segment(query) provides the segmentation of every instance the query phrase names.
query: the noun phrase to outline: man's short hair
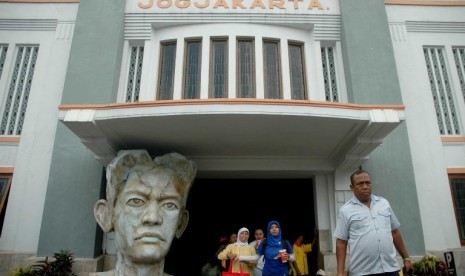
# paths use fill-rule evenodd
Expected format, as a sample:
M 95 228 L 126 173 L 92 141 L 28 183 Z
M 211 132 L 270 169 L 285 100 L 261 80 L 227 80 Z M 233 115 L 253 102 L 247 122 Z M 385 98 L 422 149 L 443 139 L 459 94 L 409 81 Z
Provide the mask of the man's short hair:
M 189 160 L 179 153 L 171 153 L 160 156 L 157 157 L 153 160 L 146 150 L 120 150 L 117 155 L 110 163 L 107 167 L 106 172 L 107 183 L 106 192 L 106 199 L 110 206 L 115 206 L 117 194 L 124 186 L 130 174 L 137 171 L 147 171 L 159 167 L 171 170 L 177 178 L 178 186 L 178 191 L 181 195 L 183 207 L 186 205 L 187 197 L 189 191 L 191 187 L 196 174 L 196 166 L 194 162 Z
M 354 181 L 354 177 L 357 175 L 359 175 L 365 173 L 369 175 L 371 177 L 369 173 L 366 171 L 362 169 L 359 169 L 357 170 L 351 174 L 350 179 L 351 184 L 354 184 L 353 181 Z

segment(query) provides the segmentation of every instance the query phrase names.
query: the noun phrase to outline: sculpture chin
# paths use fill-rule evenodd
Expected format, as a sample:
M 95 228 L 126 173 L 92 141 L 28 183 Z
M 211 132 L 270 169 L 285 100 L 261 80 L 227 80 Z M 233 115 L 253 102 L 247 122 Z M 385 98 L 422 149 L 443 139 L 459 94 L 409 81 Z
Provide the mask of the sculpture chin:
M 152 243 L 148 243 L 148 244 L 139 245 L 134 249 L 136 249 L 134 253 L 131 257 L 133 263 L 143 263 L 150 264 L 157 263 L 163 261 L 167 254 L 166 254 L 164 249 L 160 249 L 160 246 Z

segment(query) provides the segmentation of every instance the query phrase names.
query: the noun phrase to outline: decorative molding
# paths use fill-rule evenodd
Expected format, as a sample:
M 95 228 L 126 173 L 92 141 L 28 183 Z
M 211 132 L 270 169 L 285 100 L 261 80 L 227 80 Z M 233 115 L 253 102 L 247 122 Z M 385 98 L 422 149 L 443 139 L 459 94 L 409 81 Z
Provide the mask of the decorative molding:
M 447 143 L 465 143 L 465 136 L 442 136 L 441 139 L 442 142 Z
M 39 3 L 78 3 L 81 1 L 77 0 L 0 0 L 0 3 Z
M 14 167 L 0 167 L 0 173 L 5 174 L 10 174 L 14 173 Z
M 465 168 L 447 168 L 447 173 L 450 174 L 465 174 Z
M 440 33 L 465 33 L 465 17 L 463 22 L 440 22 L 412 21 L 406 21 L 406 26 L 407 32 L 417 32 Z
M 295 106 L 318 107 L 359 110 L 389 109 L 401 111 L 405 110 L 405 105 L 371 105 L 334 102 L 319 101 L 297 100 L 282 100 L 260 99 L 217 99 L 179 100 L 152 101 L 130 102 L 106 104 L 72 105 L 59 105 L 59 111 L 66 111 L 75 109 L 84 110 L 109 110 L 116 109 L 139 108 L 149 107 L 172 106 L 195 105 L 224 104 L 229 105 L 240 104 L 263 105 Z
M 0 143 L 19 143 L 20 141 L 20 136 L 0 136 Z
M 157 27 L 165 27 L 176 26 L 184 24 L 207 23 L 242 23 L 261 24 L 271 22 L 276 25 L 287 26 L 302 29 L 310 30 L 314 29 L 316 40 L 340 40 L 340 15 L 309 15 L 255 14 L 207 14 L 203 13 L 195 14 L 151 14 L 127 13 L 125 16 L 125 40 L 147 40 L 151 38 L 151 32 L 152 26 Z
M 391 35 L 392 40 L 395 42 L 405 42 L 407 39 L 407 35 L 405 23 L 389 23 L 389 27 Z
M 70 41 L 73 36 L 74 29 L 75 23 L 74 21 L 59 21 L 57 25 L 56 34 L 55 38 L 57 39 L 55 40 L 66 41 Z
M 0 30 L 26 31 L 55 31 L 57 27 L 57 19 L 0 19 Z
M 439 0 L 435 1 L 412 0 L 385 0 L 385 4 L 388 5 L 406 5 L 427 6 L 465 6 L 465 1 L 460 0 L 452 1 L 443 1 Z

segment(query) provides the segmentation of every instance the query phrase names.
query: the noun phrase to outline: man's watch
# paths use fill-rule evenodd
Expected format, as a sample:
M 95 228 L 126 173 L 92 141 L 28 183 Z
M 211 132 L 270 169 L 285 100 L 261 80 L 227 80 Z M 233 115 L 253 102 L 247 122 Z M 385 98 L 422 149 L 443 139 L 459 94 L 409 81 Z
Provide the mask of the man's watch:
M 411 259 L 408 257 L 402 259 L 404 260 L 402 261 L 407 262 L 405 261 L 411 262 Z

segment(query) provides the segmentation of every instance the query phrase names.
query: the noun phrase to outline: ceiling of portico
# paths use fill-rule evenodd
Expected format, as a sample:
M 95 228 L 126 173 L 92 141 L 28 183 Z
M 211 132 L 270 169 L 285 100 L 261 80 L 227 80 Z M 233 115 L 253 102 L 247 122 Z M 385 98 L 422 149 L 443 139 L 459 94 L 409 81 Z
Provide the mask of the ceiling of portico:
M 365 161 L 373 150 L 381 144 L 383 139 L 404 120 L 404 106 L 375 106 L 305 101 L 265 100 L 187 100 L 129 103 L 102 105 L 72 105 L 60 106 L 60 119 L 94 154 L 105 166 L 120 149 L 146 149 L 154 155 L 175 151 L 194 159 L 199 167 L 199 173 L 207 177 L 230 174 L 240 171 L 242 176 L 256 176 L 261 171 L 268 171 L 267 175 L 274 174 L 278 177 L 290 174 L 304 177 L 316 171 L 332 171 L 338 168 L 354 169 Z

